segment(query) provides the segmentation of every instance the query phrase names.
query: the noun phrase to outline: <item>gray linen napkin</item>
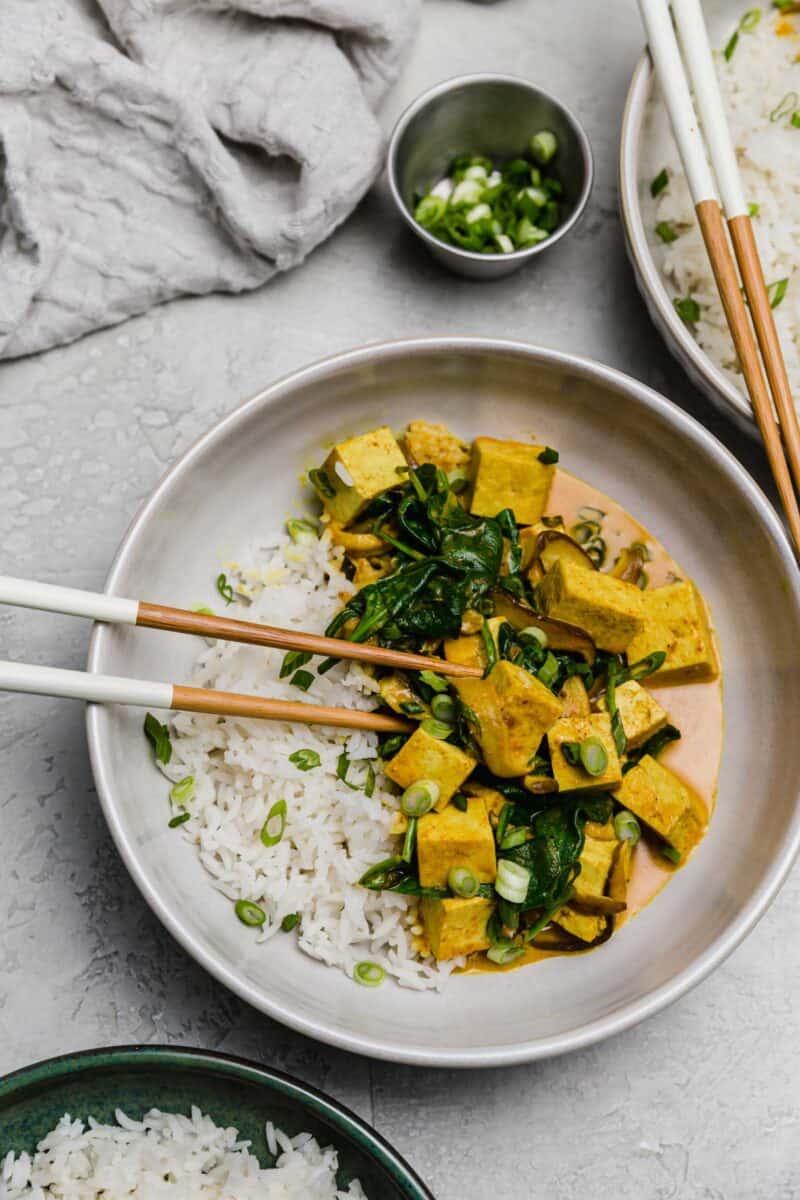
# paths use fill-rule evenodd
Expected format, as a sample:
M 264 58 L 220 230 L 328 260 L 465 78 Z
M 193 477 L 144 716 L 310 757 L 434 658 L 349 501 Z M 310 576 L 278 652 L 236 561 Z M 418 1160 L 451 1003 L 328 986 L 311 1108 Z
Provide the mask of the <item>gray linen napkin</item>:
M 395 78 L 417 25 L 417 0 L 98 0 L 0 0 L 0 359 L 38 351 L 124 319 L 180 294 L 253 288 L 298 263 L 350 213 L 381 167 L 382 139 L 372 109 Z

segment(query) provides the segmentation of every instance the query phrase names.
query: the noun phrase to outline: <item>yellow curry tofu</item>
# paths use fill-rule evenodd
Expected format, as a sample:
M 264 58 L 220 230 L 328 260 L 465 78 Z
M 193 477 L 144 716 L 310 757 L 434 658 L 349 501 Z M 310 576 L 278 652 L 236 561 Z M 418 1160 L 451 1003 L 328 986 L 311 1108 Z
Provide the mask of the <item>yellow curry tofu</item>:
M 607 714 L 597 713 L 587 717 L 576 717 L 562 718 L 549 730 L 547 738 L 550 751 L 553 774 L 560 791 L 604 791 L 617 787 L 622 780 L 621 768 L 611 729 L 611 721 Z M 564 757 L 563 743 L 582 743 L 587 739 L 596 739 L 602 746 L 607 758 L 607 765 L 600 775 L 591 775 L 580 762 L 574 766 Z
M 554 473 L 554 467 L 540 462 L 539 457 L 546 447 L 489 438 L 477 438 L 474 443 L 474 480 L 470 509 L 473 514 L 492 517 L 505 508 L 513 509 L 518 524 L 529 525 L 538 521 L 545 509 Z
M 586 631 L 592 638 L 599 649 L 615 653 L 625 651 L 631 642 L 644 628 L 643 593 L 635 586 L 598 571 L 588 569 L 564 558 L 557 558 L 538 585 L 537 597 L 543 612 L 548 616 L 565 621 Z
M 419 820 L 417 842 L 419 881 L 423 887 L 446 888 L 449 871 L 458 866 L 470 867 L 481 883 L 493 883 L 496 873 L 495 840 L 484 800 L 480 797 L 470 797 L 465 812 L 449 804 L 441 812 L 429 813 Z
M 663 682 L 675 683 L 715 679 L 719 670 L 715 649 L 703 601 L 693 583 L 689 579 L 642 593 L 644 627 L 628 646 L 629 661 L 636 661 L 658 650 L 666 652 L 665 664 L 650 678 Z
M 593 897 L 603 897 L 617 850 L 617 840 L 598 839 L 587 836 L 580 857 L 581 870 L 575 882 L 575 899 L 590 902 Z M 604 914 L 587 912 L 567 904 L 554 918 L 555 922 L 574 936 L 585 942 L 593 942 L 605 931 L 608 919 Z
M 706 810 L 699 798 L 673 773 L 647 754 L 639 763 L 624 775 L 622 784 L 615 798 L 683 856 L 695 846 L 702 836 L 707 820 Z
M 440 960 L 466 955 L 489 948 L 491 943 L 487 933 L 487 923 L 494 907 L 491 900 L 480 897 L 467 899 L 457 898 L 441 899 L 426 897 L 421 900 L 420 911 L 427 940 L 435 957 Z
M 430 462 L 448 473 L 454 470 L 462 470 L 468 466 L 470 461 L 470 448 L 453 434 L 442 424 L 433 424 L 423 421 L 413 421 L 409 425 L 404 439 L 404 443 L 409 459 L 418 465 Z
M 406 460 L 398 443 L 387 425 L 355 437 L 335 445 L 319 472 L 312 474 L 312 481 L 325 507 L 338 522 L 346 524 L 354 519 L 365 505 L 382 492 L 403 482 Z
M 476 766 L 475 760 L 458 747 L 434 737 L 419 727 L 385 767 L 385 774 L 403 789 L 422 779 L 431 779 L 439 785 L 440 796 L 435 808 L 441 811 Z
M 636 749 L 667 724 L 668 714 L 647 690 L 633 679 L 616 688 L 616 702 L 629 749 Z M 603 709 L 607 708 L 605 697 L 600 702 Z

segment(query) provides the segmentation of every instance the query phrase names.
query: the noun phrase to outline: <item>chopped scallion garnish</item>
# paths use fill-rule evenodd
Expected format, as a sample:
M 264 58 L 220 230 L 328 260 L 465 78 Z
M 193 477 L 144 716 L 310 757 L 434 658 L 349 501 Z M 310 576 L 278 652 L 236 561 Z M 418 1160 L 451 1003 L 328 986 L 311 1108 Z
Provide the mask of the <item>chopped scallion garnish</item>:
M 172 829 L 181 826 L 190 820 L 191 816 L 190 812 L 183 812 L 171 818 L 167 826 Z
M 272 847 L 278 844 L 282 839 L 285 831 L 287 820 L 287 804 L 285 799 L 280 799 L 273 804 L 268 814 L 260 834 L 261 842 L 267 847 Z
M 675 228 L 673 223 L 669 221 L 661 221 L 655 227 L 655 231 L 658 236 L 663 242 L 668 244 L 677 240 L 679 235 Z
M 355 981 L 363 986 L 370 987 L 378 987 L 383 981 L 386 974 L 385 970 L 378 964 L 367 960 L 363 960 L 355 965 L 353 973 L 353 977 Z
M 297 518 L 299 519 L 291 519 L 287 521 L 287 529 L 293 541 L 298 544 L 310 544 L 318 540 L 317 525 L 310 520 Z
M 456 713 L 455 703 L 452 697 L 448 694 L 441 693 L 434 696 L 431 702 L 431 710 L 435 718 L 449 724 L 454 724 Z
M 531 878 L 531 873 L 527 868 L 509 859 L 499 859 L 497 866 L 497 873 L 495 883 L 495 889 L 498 895 L 513 904 L 522 904 L 526 898 Z
M 759 216 L 761 207 L 759 203 L 751 202 L 748 206 L 748 214 L 751 219 Z
M 260 927 L 266 922 L 266 914 L 263 908 L 252 902 L 244 900 L 238 900 L 234 906 L 236 915 L 241 922 L 250 927 Z
M 630 841 L 633 847 L 637 844 L 641 837 L 641 827 L 636 817 L 629 811 L 624 809 L 617 813 L 614 819 L 614 830 L 617 838 L 622 841 Z
M 290 681 L 292 685 L 297 687 L 304 691 L 308 691 L 314 680 L 314 676 L 309 672 L 305 670 L 297 670 L 292 677 Z
M 794 91 L 787 92 L 775 107 L 770 114 L 770 122 L 775 123 L 784 117 L 789 116 L 799 103 L 798 93 Z
M 147 712 L 143 726 L 145 735 L 152 746 L 156 760 L 165 764 L 169 763 L 172 753 L 172 746 L 168 727 L 157 720 L 153 713 Z
M 281 922 L 281 928 L 283 932 L 291 932 L 297 925 L 299 923 L 301 914 L 297 912 L 286 914 Z
M 725 61 L 729 63 L 735 51 L 739 41 L 739 30 L 737 29 L 732 35 L 724 47 L 723 54 Z
M 170 798 L 175 804 L 183 805 L 189 801 L 193 796 L 195 791 L 195 780 L 193 775 L 188 775 L 173 785 L 170 791 Z
M 450 737 L 454 730 L 454 725 L 432 718 L 427 718 L 420 723 L 420 728 L 430 736 L 440 740 L 445 740 Z
M 219 593 L 223 598 L 227 605 L 231 604 L 235 598 L 234 590 L 232 586 L 228 581 L 224 571 L 218 575 L 216 582 L 216 586 Z
M 367 798 L 371 798 L 374 793 L 376 778 L 375 770 L 371 762 L 367 762 L 366 779 L 363 790 Z
M 450 891 L 462 898 L 471 898 L 477 895 L 480 885 L 478 878 L 474 871 L 469 866 L 455 866 L 448 872 L 447 883 Z
M 661 853 L 667 860 L 676 865 L 680 864 L 682 857 L 681 853 L 677 849 L 665 843 L 661 847 Z
M 583 740 L 580 744 L 580 762 L 586 772 L 595 777 L 600 776 L 606 771 L 608 764 L 608 752 L 598 737 L 590 737 Z
M 559 461 L 559 452 L 548 446 L 544 448 L 537 457 L 540 462 L 546 465 L 553 465 Z
M 427 669 L 423 669 L 419 673 L 420 680 L 437 693 L 443 693 L 448 691 L 448 684 L 446 679 Z
M 659 195 L 667 188 L 669 181 L 668 169 L 664 168 L 652 179 L 650 186 L 651 197 L 655 198 Z
M 435 780 L 427 779 L 421 779 L 410 785 L 402 794 L 400 805 L 402 812 L 410 818 L 417 818 L 423 816 L 433 808 L 439 800 L 441 792 L 440 786 Z
M 694 324 L 698 322 L 700 318 L 701 312 L 699 304 L 691 297 L 677 298 L 673 301 L 675 309 L 682 320 L 687 324 Z
M 767 287 L 767 294 L 771 308 L 775 309 L 781 302 L 785 296 L 789 283 L 789 278 L 784 278 L 770 283 Z
M 314 749 L 303 748 L 292 753 L 289 757 L 289 762 L 296 766 L 298 770 L 305 772 L 320 766 L 321 762 L 320 755 Z
M 555 134 L 548 130 L 541 130 L 532 137 L 530 145 L 531 152 L 536 162 L 541 166 L 545 165 L 551 161 L 558 151 L 558 141 Z

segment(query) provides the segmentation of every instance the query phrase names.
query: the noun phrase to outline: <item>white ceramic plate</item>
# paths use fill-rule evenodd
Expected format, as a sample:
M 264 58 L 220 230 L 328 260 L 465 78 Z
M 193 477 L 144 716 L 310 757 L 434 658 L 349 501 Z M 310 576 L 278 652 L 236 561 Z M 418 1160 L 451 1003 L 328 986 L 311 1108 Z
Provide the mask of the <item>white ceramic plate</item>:
M 116 557 L 106 585 L 112 593 L 187 606 L 206 593 L 221 559 L 248 541 L 268 510 L 284 515 L 299 504 L 300 476 L 330 440 L 386 422 L 398 429 L 415 417 L 446 421 L 463 435 L 530 436 L 560 448 L 563 464 L 618 500 L 664 543 L 707 595 L 718 631 L 725 674 L 726 735 L 718 807 L 703 845 L 658 898 L 606 945 L 586 956 L 556 958 L 510 974 L 454 978 L 443 994 L 418 994 L 390 984 L 368 990 L 303 955 L 287 936 L 256 946 L 251 933 L 232 918 L 230 904 L 213 890 L 191 847 L 166 828 L 163 778 L 156 772 L 142 732 L 142 710 L 90 706 L 87 725 L 99 797 L 122 858 L 149 904 L 183 947 L 217 978 L 258 1009 L 308 1035 L 357 1052 L 411 1063 L 476 1066 L 531 1060 L 586 1045 L 624 1029 L 678 997 L 720 963 L 762 914 L 787 873 L 800 842 L 800 739 L 786 739 L 786 714 L 800 711 L 800 583 L 784 534 L 766 499 L 731 455 L 693 419 L 643 385 L 600 365 L 524 345 L 471 338 L 393 343 L 365 348 L 319 363 L 273 385 L 218 424 L 173 467 L 138 514 Z M 98 626 L 91 641 L 91 671 L 186 681 L 197 647 L 192 638 L 128 628 Z
M 672 303 L 678 292 L 660 271 L 663 247 L 654 231 L 656 204 L 650 193 L 650 183 L 667 162 L 674 157 L 674 143 L 665 108 L 659 98 L 650 55 L 645 53 L 636 68 L 629 89 L 623 119 L 620 146 L 619 181 L 620 205 L 628 252 L 640 291 L 653 321 L 674 357 L 680 362 L 696 387 L 750 435 L 757 436 L 757 430 L 743 382 L 717 366 L 695 340 L 690 330 L 678 316 Z M 712 46 L 724 46 L 746 7 L 738 0 L 705 0 L 703 7 Z

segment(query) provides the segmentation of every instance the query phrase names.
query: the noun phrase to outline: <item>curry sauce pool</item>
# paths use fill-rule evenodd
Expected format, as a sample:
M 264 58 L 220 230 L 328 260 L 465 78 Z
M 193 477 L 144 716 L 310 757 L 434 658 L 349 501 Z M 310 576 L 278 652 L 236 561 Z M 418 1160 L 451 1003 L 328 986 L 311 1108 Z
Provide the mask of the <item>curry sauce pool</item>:
M 328 633 L 480 665 L 484 678 L 452 681 L 433 673 L 380 672 L 289 653 L 269 668 L 276 687 L 342 703 L 330 690 L 358 680 L 359 706 L 381 704 L 414 722 L 413 734 L 381 739 L 308 730 L 230 732 L 218 718 L 207 718 L 198 744 L 196 718 L 177 717 L 170 779 L 191 765 L 204 776 L 202 809 L 181 826 L 230 900 L 258 905 L 257 938 L 292 930 L 302 949 L 344 969 L 362 986 L 379 986 L 386 973 L 411 986 L 440 986 L 452 969 L 508 966 L 599 946 L 651 899 L 702 838 L 713 807 L 722 736 L 721 690 L 715 645 L 702 597 L 661 545 L 612 500 L 562 470 L 553 447 L 481 437 L 470 445 L 445 428 L 415 420 L 399 439 L 386 426 L 339 442 L 309 476 L 324 509 L 320 522 L 292 521 L 292 543 L 281 551 L 288 570 L 291 553 L 314 562 L 316 573 L 303 584 L 307 596 L 326 595 L 317 619 Z M 235 593 L 253 602 L 253 619 L 266 619 L 277 559 L 268 567 L 227 566 Z M 205 672 L 204 679 L 242 690 L 236 670 L 254 660 L 228 647 L 215 652 L 226 673 Z M 272 740 L 269 757 L 249 755 L 255 740 Z M 235 838 L 218 845 L 218 831 L 235 825 Z M 300 585 L 296 579 L 282 603 L 291 603 Z

